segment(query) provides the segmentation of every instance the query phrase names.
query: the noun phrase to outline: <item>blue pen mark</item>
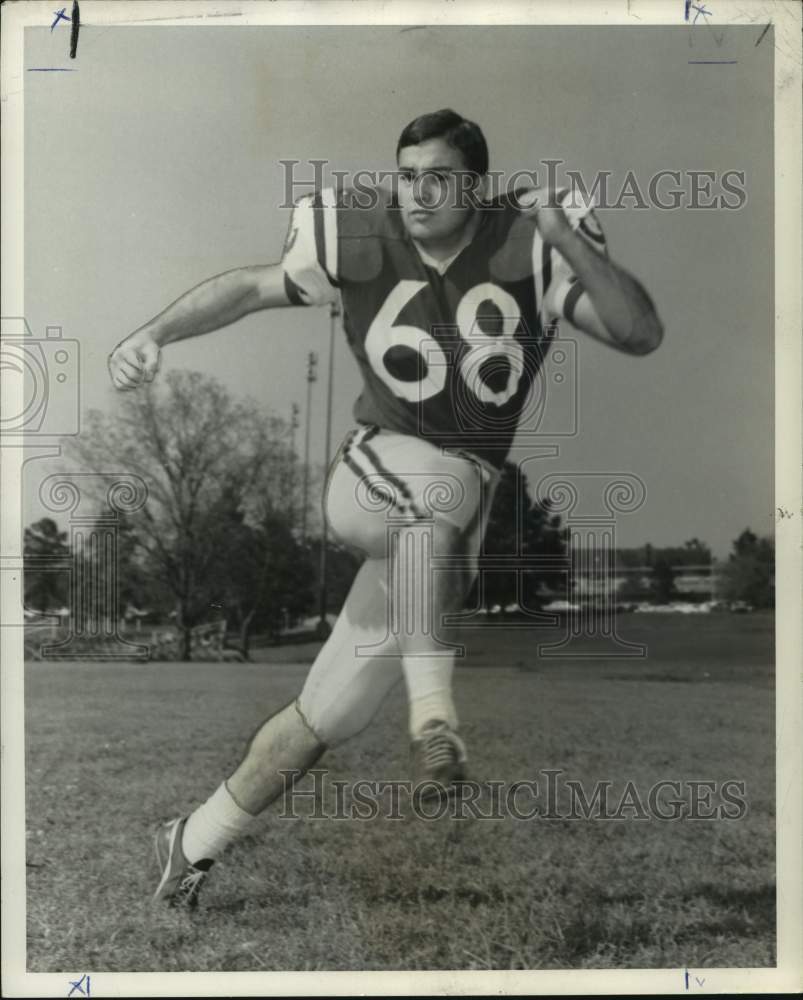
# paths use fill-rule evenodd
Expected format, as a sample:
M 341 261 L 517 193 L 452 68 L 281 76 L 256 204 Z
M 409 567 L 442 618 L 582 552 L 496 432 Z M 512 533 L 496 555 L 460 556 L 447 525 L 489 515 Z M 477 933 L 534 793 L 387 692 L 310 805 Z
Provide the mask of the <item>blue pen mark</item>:
M 738 60 L 691 60 L 687 62 L 691 65 L 730 65 L 737 64 Z
M 695 24 L 701 15 L 705 18 L 712 16 L 712 12 L 706 8 L 704 4 L 698 4 L 693 1 L 695 0 L 685 0 L 684 7 L 684 20 L 688 22 L 692 9 L 695 13 L 691 24 Z
M 70 21 L 70 17 L 65 14 L 66 7 L 54 13 L 56 17 L 51 26 L 51 32 L 61 20 L 68 22 Z
M 684 970 L 684 979 L 685 989 L 687 992 L 690 988 L 690 978 L 689 971 L 686 967 Z M 705 982 L 705 978 L 694 976 L 695 981 L 699 987 L 703 986 Z
M 55 18 L 51 26 L 51 33 L 58 24 L 62 21 L 71 24 L 70 41 L 70 58 L 75 58 L 77 53 L 78 40 L 80 28 L 80 9 L 77 0 L 73 0 L 71 16 L 66 15 L 66 7 L 54 12 Z
M 757 40 L 755 44 L 756 48 L 760 44 L 769 30 L 771 26 L 772 22 L 769 22 L 765 27 Z
M 91 996 L 90 989 L 90 976 L 84 973 L 78 981 L 67 981 L 70 983 L 71 989 L 67 996 L 71 998 L 76 989 L 79 991 L 79 996 L 89 997 Z M 85 979 L 86 980 L 85 989 L 83 985 Z
M 69 68 L 28 68 L 27 72 L 75 72 L 76 70 Z

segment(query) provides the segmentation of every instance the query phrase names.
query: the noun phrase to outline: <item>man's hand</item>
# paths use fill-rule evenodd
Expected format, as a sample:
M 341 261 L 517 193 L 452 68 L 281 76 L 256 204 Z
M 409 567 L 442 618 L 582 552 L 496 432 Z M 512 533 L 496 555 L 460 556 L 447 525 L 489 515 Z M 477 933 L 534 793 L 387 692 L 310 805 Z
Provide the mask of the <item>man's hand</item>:
M 562 207 L 558 206 L 547 205 L 539 208 L 536 215 L 536 225 L 544 240 L 554 246 L 559 247 L 561 243 L 566 237 L 571 235 L 572 231 L 570 224 Z
M 117 346 L 108 359 L 108 368 L 113 385 L 121 392 L 137 388 L 144 382 L 151 382 L 159 368 L 160 358 L 160 348 L 151 335 L 143 332 L 137 332 L 128 337 Z
M 519 207 L 525 214 L 535 217 L 536 225 L 544 240 L 549 243 L 557 246 L 572 230 L 564 209 L 556 203 L 556 193 L 552 191 L 546 192 L 533 189 L 522 193 L 518 198 Z

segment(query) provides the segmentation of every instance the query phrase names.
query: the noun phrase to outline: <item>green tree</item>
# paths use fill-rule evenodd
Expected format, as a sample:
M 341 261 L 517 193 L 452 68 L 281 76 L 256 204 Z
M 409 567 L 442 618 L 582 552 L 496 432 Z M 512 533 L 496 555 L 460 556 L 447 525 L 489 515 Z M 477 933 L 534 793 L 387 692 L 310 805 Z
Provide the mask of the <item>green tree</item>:
M 25 528 L 23 543 L 24 587 L 24 604 L 31 610 L 46 611 L 64 606 L 69 600 L 69 564 L 70 551 L 67 541 L 67 533 L 60 531 L 55 521 L 46 517 Z
M 115 586 L 117 587 L 119 612 L 123 614 L 129 605 L 141 610 L 159 609 L 169 600 L 169 593 L 157 585 L 158 575 L 140 541 L 136 523 L 131 514 L 121 513 L 118 518 L 117 531 L 117 561 Z
M 650 592 L 653 602 L 659 604 L 668 604 L 678 595 L 675 586 L 675 572 L 670 561 L 661 553 L 652 564 L 650 582 Z
M 733 601 L 743 601 L 757 608 L 774 607 L 774 544 L 771 538 L 758 536 L 749 529 L 745 529 L 732 544 L 732 551 L 726 563 L 722 566 L 721 575 L 722 584 L 721 593 L 725 599 Z
M 526 475 L 511 461 L 503 465 L 489 516 L 480 562 L 481 585 L 484 604 L 505 606 L 518 601 L 526 607 L 536 608 L 541 605 L 546 587 L 557 587 L 566 580 L 562 573 L 552 568 L 521 571 L 521 562 L 517 567 L 517 556 L 563 557 L 566 552 L 566 531 L 561 527 L 560 518 L 551 511 L 549 505 L 534 501 L 530 495 Z M 511 557 L 510 569 L 493 569 L 494 556 Z M 474 586 L 467 600 L 468 607 L 477 604 L 479 581 Z M 517 593 L 517 575 L 522 577 L 522 586 Z
M 524 552 L 528 555 L 535 555 L 559 560 L 566 556 L 568 543 L 568 530 L 561 525 L 560 516 L 555 514 L 548 502 L 532 502 L 525 514 L 524 539 Z M 524 579 L 524 602 L 528 607 L 541 608 L 545 598 L 551 597 L 555 591 L 562 590 L 569 592 L 570 582 L 565 571 L 552 568 L 544 567 L 527 573 Z
M 255 526 L 249 525 L 241 518 L 232 517 L 228 529 L 228 554 L 225 568 L 218 583 L 218 599 L 229 620 L 239 631 L 241 652 L 248 658 L 251 634 L 255 630 L 267 630 L 273 637 L 279 634 L 286 614 L 293 619 L 310 608 L 313 600 L 311 582 L 314 576 L 309 552 L 300 545 L 294 534 L 287 514 L 278 510 L 264 512 L 261 522 Z
M 666 547 L 655 550 L 657 557 L 662 558 L 676 568 L 693 565 L 711 565 L 712 555 L 710 548 L 696 537 L 686 541 L 682 546 Z
M 712 553 L 710 547 L 705 543 L 694 537 L 684 543 L 683 549 L 685 552 L 689 564 L 695 564 L 699 565 L 710 564 L 712 560 Z

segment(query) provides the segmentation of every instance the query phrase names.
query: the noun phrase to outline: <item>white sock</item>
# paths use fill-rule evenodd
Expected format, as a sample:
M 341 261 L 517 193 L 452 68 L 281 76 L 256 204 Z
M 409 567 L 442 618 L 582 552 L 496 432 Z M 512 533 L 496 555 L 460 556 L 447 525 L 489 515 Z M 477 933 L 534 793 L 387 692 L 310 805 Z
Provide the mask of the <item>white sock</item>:
M 243 810 L 234 800 L 224 781 L 209 799 L 190 815 L 185 825 L 182 840 L 182 850 L 188 861 L 192 864 L 204 859 L 215 860 L 228 845 L 248 831 L 255 817 Z
M 454 655 L 407 655 L 401 658 L 407 687 L 409 704 L 409 728 L 411 737 L 415 738 L 426 723 L 435 720 L 446 721 L 453 729 L 457 728 L 458 720 L 452 694 L 452 676 L 454 664 Z

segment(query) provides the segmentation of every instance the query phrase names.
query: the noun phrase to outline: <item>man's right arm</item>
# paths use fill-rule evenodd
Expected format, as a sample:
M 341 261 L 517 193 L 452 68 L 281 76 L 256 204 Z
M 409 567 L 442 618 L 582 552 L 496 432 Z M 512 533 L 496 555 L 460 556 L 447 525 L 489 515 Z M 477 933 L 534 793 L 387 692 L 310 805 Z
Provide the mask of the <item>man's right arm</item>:
M 250 313 L 266 308 L 286 306 L 292 304 L 287 294 L 282 264 L 238 268 L 208 279 L 179 298 L 158 315 L 117 345 L 107 362 L 114 387 L 122 390 L 135 388 L 143 382 L 152 380 L 158 368 L 160 349 L 166 344 L 211 332 L 231 324 Z

